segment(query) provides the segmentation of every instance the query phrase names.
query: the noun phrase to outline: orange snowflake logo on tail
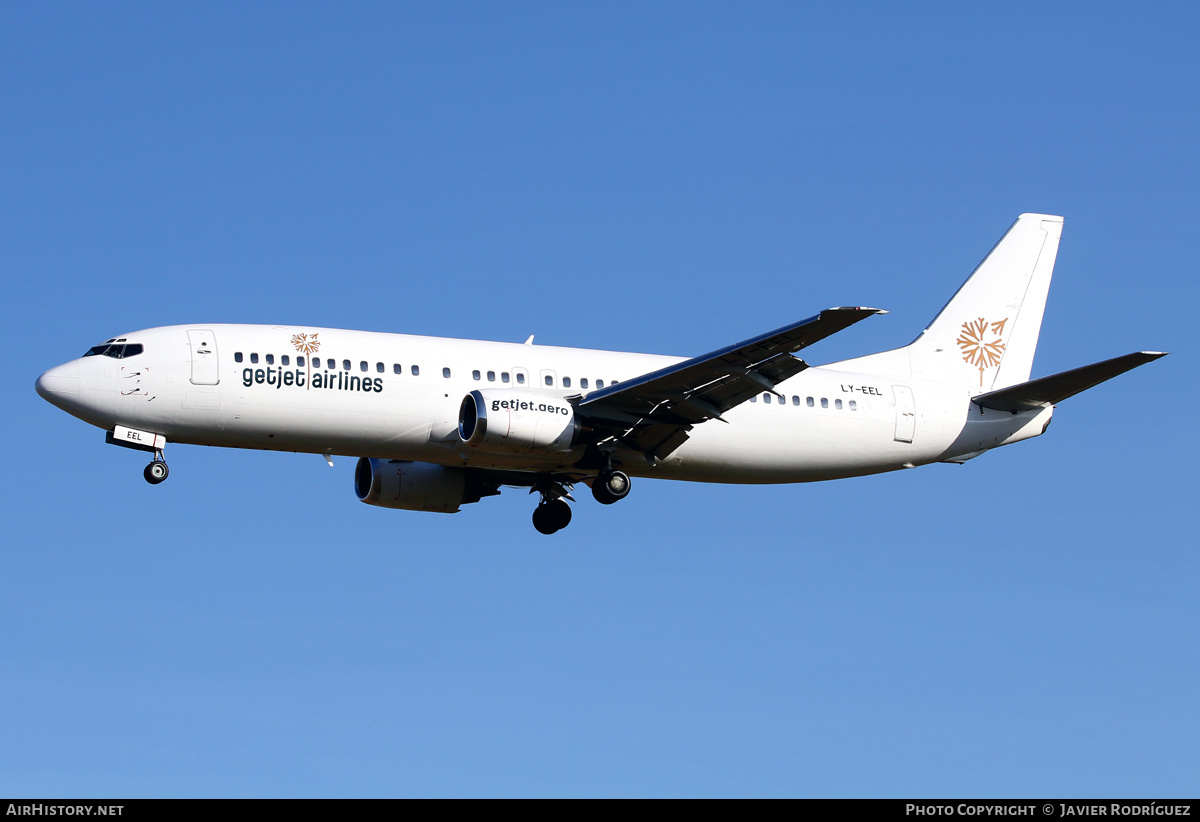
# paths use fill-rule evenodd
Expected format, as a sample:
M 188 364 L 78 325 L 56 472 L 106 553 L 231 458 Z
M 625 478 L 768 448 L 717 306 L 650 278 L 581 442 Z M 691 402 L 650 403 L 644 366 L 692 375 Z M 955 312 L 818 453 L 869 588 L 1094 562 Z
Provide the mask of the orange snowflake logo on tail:
M 959 346 L 965 362 L 978 367 L 980 374 L 980 387 L 983 387 L 983 374 L 986 369 L 999 365 L 1005 348 L 1002 336 L 1008 318 L 989 324 L 983 317 L 976 320 L 964 322 L 957 342 Z

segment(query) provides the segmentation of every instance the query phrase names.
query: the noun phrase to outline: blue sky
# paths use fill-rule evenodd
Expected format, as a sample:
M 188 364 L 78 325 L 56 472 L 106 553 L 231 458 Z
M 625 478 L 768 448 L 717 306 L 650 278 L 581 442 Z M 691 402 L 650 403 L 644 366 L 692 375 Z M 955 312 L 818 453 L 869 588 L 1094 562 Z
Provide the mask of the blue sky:
M 1200 786 L 1200 626 L 1195 526 L 1197 226 L 1200 14 L 1194 4 L 392 4 L 91 4 L 7 4 L 0 11 L 0 310 L 10 337 L 0 640 L 0 794 L 60 796 L 631 795 L 947 796 L 1194 796 Z M 168 483 L 148 487 L 140 458 L 36 397 L 36 375 L 117 333 L 172 323 L 261 322 L 350 328 L 694 355 L 841 304 L 890 309 L 807 352 L 818 363 L 905 344 L 923 327 L 1021 211 L 1067 216 L 1034 374 L 1043 375 L 1143 348 L 1173 355 L 1062 404 L 1048 435 L 967 463 L 826 484 L 762 487 L 636 482 L 631 498 L 605 509 L 583 495 L 569 530 L 545 539 L 529 526 L 533 499 L 513 489 L 450 516 L 371 509 L 352 495 L 352 460 L 174 446 Z

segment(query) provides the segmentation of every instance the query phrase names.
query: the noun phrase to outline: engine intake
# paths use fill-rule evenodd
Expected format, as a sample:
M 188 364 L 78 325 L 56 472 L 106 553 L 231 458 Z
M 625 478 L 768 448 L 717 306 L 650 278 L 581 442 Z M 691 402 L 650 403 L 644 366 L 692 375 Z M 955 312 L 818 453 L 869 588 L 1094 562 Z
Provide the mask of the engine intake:
M 355 472 L 355 492 L 360 501 L 368 504 L 397 509 L 450 513 L 456 513 L 461 505 L 476 502 L 483 496 L 495 493 L 494 489 L 484 488 L 475 475 L 462 468 L 445 467 L 430 463 L 364 458 L 359 459 Z
M 490 391 L 472 390 L 461 402 L 459 418 L 459 436 L 464 444 L 483 451 L 506 454 L 541 454 L 554 455 L 568 453 L 577 440 L 580 427 L 572 405 L 563 399 L 518 390 L 503 389 Z

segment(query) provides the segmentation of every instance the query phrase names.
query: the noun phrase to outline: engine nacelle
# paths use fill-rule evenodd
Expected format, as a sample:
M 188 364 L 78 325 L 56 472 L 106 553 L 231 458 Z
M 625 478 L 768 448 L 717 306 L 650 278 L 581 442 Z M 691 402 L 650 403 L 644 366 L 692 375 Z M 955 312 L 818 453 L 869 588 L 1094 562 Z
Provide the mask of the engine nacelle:
M 461 402 L 459 418 L 459 436 L 465 444 L 484 451 L 507 454 L 563 454 L 569 452 L 577 438 L 579 427 L 572 405 L 563 399 L 512 389 L 473 390 Z
M 463 468 L 449 468 L 429 463 L 359 458 L 355 473 L 355 491 L 360 501 L 368 504 L 398 509 L 448 513 L 456 513 L 461 505 L 478 501 L 481 495 L 469 480 Z

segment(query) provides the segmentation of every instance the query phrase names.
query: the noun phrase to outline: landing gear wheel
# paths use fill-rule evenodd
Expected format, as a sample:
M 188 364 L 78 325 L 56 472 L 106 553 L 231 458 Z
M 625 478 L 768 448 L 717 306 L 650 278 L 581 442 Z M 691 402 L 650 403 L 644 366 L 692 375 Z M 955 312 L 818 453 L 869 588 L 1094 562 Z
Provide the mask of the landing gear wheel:
M 167 479 L 169 472 L 167 464 L 163 460 L 156 459 L 147 465 L 144 471 L 144 477 L 148 483 L 155 485 L 160 483 Z
M 536 530 L 543 534 L 552 534 L 566 527 L 572 519 L 572 512 L 570 506 L 560 498 L 549 502 L 539 503 L 533 514 L 533 523 Z
M 618 471 L 598 475 L 592 485 L 592 492 L 595 499 L 602 504 L 609 505 L 621 500 L 628 495 L 631 487 L 631 481 L 625 473 Z

